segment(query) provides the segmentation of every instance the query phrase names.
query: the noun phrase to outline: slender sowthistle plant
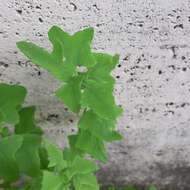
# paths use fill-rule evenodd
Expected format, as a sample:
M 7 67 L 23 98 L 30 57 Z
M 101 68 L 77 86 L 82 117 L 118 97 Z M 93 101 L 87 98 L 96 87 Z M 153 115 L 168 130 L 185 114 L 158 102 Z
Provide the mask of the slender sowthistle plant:
M 78 124 L 78 130 L 77 134 L 68 136 L 69 146 L 63 150 L 43 136 L 42 129 L 38 128 L 35 123 L 34 118 L 35 107 L 21 107 L 27 92 L 24 87 L 14 85 L 0 84 L 0 177 L 0 187 L 9 190 L 17 189 L 28 190 L 69 190 L 73 189 L 80 190 L 99 190 L 99 185 L 94 174 L 98 169 L 96 162 L 92 160 L 98 160 L 105 163 L 108 159 L 104 144 L 115 140 L 121 140 L 121 135 L 115 130 L 117 118 L 121 115 L 122 109 L 115 104 L 113 93 L 114 85 L 115 81 L 111 74 L 119 59 L 118 55 L 113 56 L 102 53 L 93 52 L 90 47 L 93 37 L 93 28 L 88 28 L 71 35 L 63 31 L 58 26 L 53 26 L 48 33 L 49 39 L 54 47 L 51 53 L 42 48 L 32 43 L 23 41 L 17 43 L 17 47 L 35 64 L 47 70 L 56 78 L 60 81 L 61 86 L 55 93 L 58 98 L 73 112 L 77 114 L 80 118 Z M 8 128 L 5 124 L 11 124 L 14 128 L 14 132 Z M 86 159 L 90 156 L 94 159 Z

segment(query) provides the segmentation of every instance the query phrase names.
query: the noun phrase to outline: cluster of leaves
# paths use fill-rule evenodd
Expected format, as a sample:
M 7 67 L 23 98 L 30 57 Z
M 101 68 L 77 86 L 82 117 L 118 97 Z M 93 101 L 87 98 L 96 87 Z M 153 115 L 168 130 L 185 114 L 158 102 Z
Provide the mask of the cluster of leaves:
M 0 187 L 3 187 L 5 189 L 16 189 L 17 184 L 34 177 L 38 178 L 40 175 L 40 158 L 39 153 L 41 145 L 42 137 L 41 139 L 42 131 L 35 123 L 34 118 L 35 106 L 26 107 L 22 107 L 22 104 L 26 95 L 26 89 L 23 87 L 15 85 L 9 85 L 1 83 L 0 86 L 0 151 Z
M 51 142 L 43 135 L 43 131 L 36 124 L 34 120 L 35 106 L 25 107 L 22 106 L 26 93 L 26 88 L 16 85 L 0 84 L 0 182 L 0 188 L 7 190 L 16 190 L 16 189 L 29 190 L 99 190 L 99 185 L 94 174 L 98 169 L 96 162 L 92 159 L 101 161 L 105 163 L 108 159 L 105 148 L 105 142 L 110 142 L 116 140 L 120 140 L 121 136 L 115 129 L 117 117 L 122 113 L 122 109 L 116 105 L 113 94 L 114 85 L 115 79 L 111 76 L 111 72 L 118 62 L 118 55 L 113 56 L 102 53 L 96 53 L 91 50 L 91 44 L 93 37 L 93 28 L 88 28 L 71 35 L 63 31 L 58 26 L 53 26 L 48 33 L 49 40 L 51 41 L 53 48 L 52 53 L 30 42 L 22 41 L 17 43 L 17 47 L 35 64 L 47 70 L 60 81 L 61 86 L 55 93 L 58 98 L 73 112 L 77 114 L 80 118 L 78 124 L 78 134 L 68 136 L 69 146 L 63 150 Z

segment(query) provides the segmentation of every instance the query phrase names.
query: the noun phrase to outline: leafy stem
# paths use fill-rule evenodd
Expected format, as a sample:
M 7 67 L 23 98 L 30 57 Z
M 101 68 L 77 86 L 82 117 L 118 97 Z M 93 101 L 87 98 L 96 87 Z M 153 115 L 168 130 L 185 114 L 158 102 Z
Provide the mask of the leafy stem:
M 94 32 L 92 28 L 88 28 L 71 35 L 65 32 L 55 25 L 48 32 L 49 39 L 53 46 L 52 53 L 30 42 L 22 41 L 17 43 L 17 47 L 35 64 L 47 70 L 56 78 L 60 81 L 61 86 L 55 93 L 57 98 L 67 107 L 79 117 L 78 130 L 76 134 L 68 136 L 69 145 L 63 150 L 43 135 L 43 130 L 37 126 L 34 118 L 35 112 L 35 106 L 30 106 L 26 107 L 22 106 L 26 94 L 26 90 L 23 86 L 0 83 L 0 118 L 3 123 L 12 125 L 14 133 L 10 135 L 3 127 L 1 130 L 2 139 L 0 139 L 0 177 L 5 181 L 4 185 L 17 181 L 22 174 L 27 178 L 22 185 L 22 190 L 69 190 L 73 189 L 78 190 L 99 190 L 99 186 L 95 174 L 99 168 L 94 160 L 98 160 L 106 163 L 108 159 L 104 143 L 122 139 L 121 135 L 116 131 L 116 121 L 122 112 L 121 108 L 116 105 L 113 93 L 114 85 L 115 81 L 111 74 L 119 60 L 118 55 L 111 55 L 103 53 L 96 53 L 92 51 L 91 44 Z

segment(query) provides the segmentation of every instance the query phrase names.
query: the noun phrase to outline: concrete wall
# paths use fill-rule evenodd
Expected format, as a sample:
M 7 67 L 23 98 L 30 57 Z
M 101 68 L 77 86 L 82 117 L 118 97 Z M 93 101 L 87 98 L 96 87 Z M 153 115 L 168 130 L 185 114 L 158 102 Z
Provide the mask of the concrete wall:
M 124 109 L 124 115 L 119 121 L 119 129 L 125 137 L 123 141 L 109 145 L 110 161 L 102 170 L 99 175 L 104 184 L 114 183 L 120 185 L 129 183 L 145 184 L 154 183 L 169 190 L 190 189 L 190 0 L 64 0 L 0 0 L 0 82 L 19 83 L 29 88 L 29 95 L 26 103 L 38 105 L 38 112 L 37 117 L 39 124 L 47 128 L 48 133 L 55 137 L 61 145 L 64 140 L 64 134 L 72 132 L 75 121 L 75 116 L 67 112 L 62 104 L 52 96 L 59 83 L 45 71 L 34 66 L 16 49 L 15 42 L 22 39 L 28 39 L 50 49 L 50 44 L 47 40 L 47 32 L 51 25 L 59 25 L 65 30 L 72 33 L 87 26 L 93 26 L 96 32 L 93 47 L 97 50 L 113 53 L 118 52 L 121 56 L 120 64 L 113 74 L 118 78 L 115 92 L 118 104 L 122 105 Z

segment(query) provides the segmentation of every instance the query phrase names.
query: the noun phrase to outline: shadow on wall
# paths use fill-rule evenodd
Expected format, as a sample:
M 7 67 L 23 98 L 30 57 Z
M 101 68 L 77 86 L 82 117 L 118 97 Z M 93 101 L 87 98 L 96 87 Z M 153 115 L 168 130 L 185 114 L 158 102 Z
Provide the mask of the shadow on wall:
M 118 176 L 121 176 L 122 179 L 123 171 L 122 174 L 119 170 L 119 167 L 117 167 L 118 171 L 114 171 L 112 176 L 113 177 L 108 179 L 108 177 L 105 172 L 98 172 L 99 179 L 103 185 L 102 190 L 109 190 L 109 186 L 113 185 L 119 189 L 123 190 L 129 184 L 134 184 L 137 189 L 140 190 L 147 190 L 147 189 L 150 184 L 154 184 L 155 186 L 160 188 L 157 190 L 189 190 L 190 188 L 190 167 L 187 163 L 183 163 L 183 165 L 179 166 L 180 165 L 175 166 L 171 164 L 163 165 L 159 163 L 155 163 L 155 166 L 152 171 L 158 171 L 159 175 L 154 177 L 156 178 L 151 180 L 151 176 L 147 176 L 147 180 L 142 181 L 138 183 L 138 184 L 132 181 L 131 181 L 127 184 L 121 179 L 119 182 Z M 109 185 L 104 185 L 105 181 L 110 183 L 111 184 Z M 126 176 L 128 175 L 126 172 Z M 111 176 L 110 174 L 109 177 Z M 164 181 L 165 183 L 162 182 Z M 134 189 L 129 189 L 132 190 Z

